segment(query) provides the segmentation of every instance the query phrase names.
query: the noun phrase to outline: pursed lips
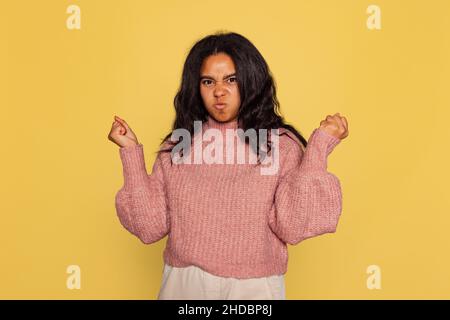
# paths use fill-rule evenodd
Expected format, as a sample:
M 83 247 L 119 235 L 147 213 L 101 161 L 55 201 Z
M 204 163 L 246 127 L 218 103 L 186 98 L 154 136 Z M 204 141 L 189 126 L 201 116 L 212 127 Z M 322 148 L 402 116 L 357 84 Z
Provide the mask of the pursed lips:
M 226 106 L 226 104 L 224 103 L 217 103 L 213 105 L 215 106 L 214 107 L 217 109 L 221 110 L 225 108 Z

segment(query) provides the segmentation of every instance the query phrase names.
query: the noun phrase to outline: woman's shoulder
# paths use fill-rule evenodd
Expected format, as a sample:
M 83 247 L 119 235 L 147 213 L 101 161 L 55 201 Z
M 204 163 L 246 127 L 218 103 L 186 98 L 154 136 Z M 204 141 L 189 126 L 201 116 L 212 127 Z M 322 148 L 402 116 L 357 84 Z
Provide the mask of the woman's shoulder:
M 162 140 L 161 141 L 159 147 L 158 145 L 157 155 L 157 159 L 155 159 L 161 163 L 164 167 L 170 166 L 170 165 L 172 161 L 172 155 L 171 151 L 175 144 L 173 144 L 170 140 L 170 138 L 166 138 Z
M 286 128 L 279 128 L 278 131 L 280 153 L 284 153 L 288 152 L 293 149 L 296 149 L 297 151 L 302 153 L 305 149 L 305 147 L 294 133 L 294 132 Z

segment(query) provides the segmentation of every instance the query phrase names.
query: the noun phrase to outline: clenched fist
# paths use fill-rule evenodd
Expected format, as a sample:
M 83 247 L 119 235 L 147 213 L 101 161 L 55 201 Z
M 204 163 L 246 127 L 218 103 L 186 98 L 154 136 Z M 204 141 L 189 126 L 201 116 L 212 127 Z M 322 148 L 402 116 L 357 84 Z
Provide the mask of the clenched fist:
M 137 137 L 125 121 L 119 117 L 115 116 L 115 121 L 113 122 L 111 130 L 108 135 L 108 139 L 116 144 L 120 147 L 130 147 L 135 146 L 139 144 Z
M 349 132 L 348 129 L 348 125 L 347 121 L 345 117 L 341 117 L 339 113 L 337 113 L 332 116 L 328 115 L 327 115 L 326 119 L 321 121 L 320 124 L 320 129 L 337 138 L 342 140 L 343 139 L 347 137 Z

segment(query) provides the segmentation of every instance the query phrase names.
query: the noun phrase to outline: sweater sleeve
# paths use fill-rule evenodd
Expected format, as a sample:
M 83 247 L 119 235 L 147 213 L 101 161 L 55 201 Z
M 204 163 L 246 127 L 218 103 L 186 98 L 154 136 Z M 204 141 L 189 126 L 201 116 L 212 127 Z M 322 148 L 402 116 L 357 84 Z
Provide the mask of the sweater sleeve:
M 122 225 L 130 232 L 139 238 L 143 243 L 148 244 L 153 243 L 161 239 L 168 234 L 170 225 L 167 207 L 162 166 L 161 153 L 159 153 L 154 163 L 151 175 L 147 173 L 144 157 L 143 146 L 144 145 L 140 144 L 132 147 L 123 147 L 119 149 L 120 156 L 123 168 L 124 183 L 122 188 L 117 193 L 115 199 L 115 205 L 118 217 Z
M 322 234 L 335 232 L 342 209 L 342 196 L 340 183 L 338 178 L 327 170 L 327 157 L 341 140 L 318 128 L 313 131 L 305 150 L 296 139 L 292 138 L 295 142 L 290 143 L 285 156 L 281 158 L 281 164 L 280 179 L 275 194 L 274 204 L 269 217 L 269 225 L 273 232 L 284 242 L 294 245 L 308 238 L 318 236 Z

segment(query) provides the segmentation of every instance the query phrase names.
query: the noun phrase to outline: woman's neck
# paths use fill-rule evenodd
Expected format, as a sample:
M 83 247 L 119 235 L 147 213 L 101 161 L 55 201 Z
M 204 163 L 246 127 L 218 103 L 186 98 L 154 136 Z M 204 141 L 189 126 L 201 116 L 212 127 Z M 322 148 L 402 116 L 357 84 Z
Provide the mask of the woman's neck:
M 233 120 L 226 122 L 222 122 L 218 121 L 215 119 L 210 115 L 207 116 L 207 120 L 205 123 L 208 128 L 213 128 L 221 130 L 232 129 L 237 129 L 238 127 L 238 122 L 236 117 L 234 120 Z

